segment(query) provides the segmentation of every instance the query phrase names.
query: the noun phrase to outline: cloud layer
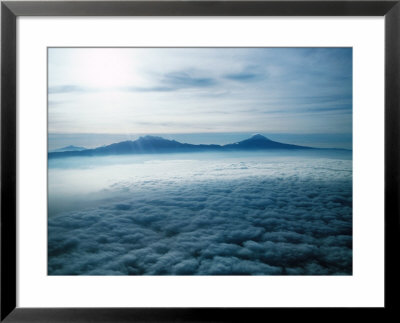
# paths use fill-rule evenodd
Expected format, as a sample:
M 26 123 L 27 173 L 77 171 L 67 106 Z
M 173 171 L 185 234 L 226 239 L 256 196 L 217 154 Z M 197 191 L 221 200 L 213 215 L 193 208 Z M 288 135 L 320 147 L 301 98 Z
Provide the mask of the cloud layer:
M 344 275 L 352 273 L 352 189 L 351 160 L 315 159 L 292 159 L 280 160 L 279 167 L 266 161 L 232 163 L 224 160 L 202 163 L 198 168 L 185 171 L 185 161 L 160 161 L 146 164 L 147 168 L 154 170 L 153 181 L 139 176 L 124 182 L 118 181 L 107 188 L 120 198 L 108 201 L 104 200 L 94 207 L 64 212 L 49 218 L 48 271 L 50 275 Z M 160 162 L 182 170 L 182 176 L 172 172 L 163 176 L 159 174 Z

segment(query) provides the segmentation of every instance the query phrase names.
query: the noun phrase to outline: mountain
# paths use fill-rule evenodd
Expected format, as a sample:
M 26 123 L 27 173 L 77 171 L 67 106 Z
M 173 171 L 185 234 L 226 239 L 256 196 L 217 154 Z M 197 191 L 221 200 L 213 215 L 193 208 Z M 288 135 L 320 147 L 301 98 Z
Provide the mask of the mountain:
M 75 151 L 80 151 L 85 150 L 87 149 L 83 147 L 73 146 L 74 145 L 70 145 L 68 146 L 52 150 L 51 152 L 58 152 Z
M 224 145 L 206 145 L 202 144 L 198 145 L 183 143 L 173 140 L 168 140 L 161 137 L 153 136 L 147 136 L 141 137 L 134 141 L 125 141 L 92 149 L 48 152 L 49 158 L 54 158 L 78 156 L 98 156 L 111 155 L 134 154 L 165 153 L 182 153 L 189 152 L 222 151 L 258 150 L 285 149 L 283 150 L 306 149 L 317 149 L 309 147 L 300 146 L 276 142 L 269 139 L 264 136 L 257 134 L 248 139 L 236 143 Z
M 250 138 L 236 143 L 223 146 L 225 150 L 254 150 L 277 149 L 312 149 L 314 148 L 308 147 L 295 145 L 276 142 L 271 140 L 264 136 L 259 134 L 256 134 Z

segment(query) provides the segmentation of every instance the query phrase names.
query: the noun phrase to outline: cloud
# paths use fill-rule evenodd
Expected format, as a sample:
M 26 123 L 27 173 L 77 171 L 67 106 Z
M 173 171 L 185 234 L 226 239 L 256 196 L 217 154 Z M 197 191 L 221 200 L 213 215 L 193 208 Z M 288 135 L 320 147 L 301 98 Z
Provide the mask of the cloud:
M 244 82 L 256 79 L 259 75 L 255 73 L 245 72 L 241 73 L 229 74 L 225 75 L 225 78 L 238 81 L 244 81 Z
M 225 74 L 224 77 L 225 78 L 229 80 L 232 80 L 240 82 L 245 82 L 258 81 L 263 79 L 267 77 L 267 75 L 261 66 L 251 66 L 244 68 L 242 71 L 238 72 L 233 72 Z
M 217 82 L 213 79 L 208 77 L 201 77 L 195 76 L 190 73 L 185 71 L 175 72 L 167 73 L 163 78 L 162 82 L 166 84 L 176 88 L 197 87 L 207 87 L 215 84 Z
M 130 172 L 138 173 L 137 177 L 116 183 L 109 187 L 110 192 L 119 197 L 118 201 L 105 199 L 88 208 L 64 212 L 49 218 L 48 227 L 49 275 L 336 275 L 352 273 L 352 195 L 351 160 L 333 160 L 321 158 L 313 160 L 284 159 L 271 161 L 235 162 L 224 160 L 205 161 L 194 167 L 191 160 L 188 168 L 184 161 L 154 161 L 130 168 Z M 113 172 L 118 172 L 118 165 L 112 165 Z M 121 172 L 128 174 L 126 167 Z
M 176 90 L 174 89 L 176 88 L 165 86 L 159 86 L 141 87 L 130 86 L 126 87 L 122 87 L 118 89 L 122 91 L 133 92 L 168 92 Z
M 179 72 L 174 72 L 166 73 L 161 79 L 158 85 L 145 87 L 131 86 L 133 87 L 122 87 L 119 89 L 123 91 L 142 92 L 167 92 L 176 91 L 181 89 L 198 88 L 210 87 L 216 84 L 216 80 L 212 78 L 206 77 L 200 77 L 192 75 L 192 73 L 185 71 L 181 71 Z
M 57 86 L 49 87 L 48 91 L 50 95 L 51 94 L 64 93 L 83 92 L 88 92 L 89 90 L 90 89 L 81 86 L 69 85 L 60 85 L 62 86 Z
M 100 92 L 98 91 L 106 92 L 111 91 L 134 92 L 169 92 L 182 89 L 210 87 L 218 83 L 215 79 L 208 77 L 202 77 L 194 75 L 195 73 L 187 71 L 179 71 L 177 72 L 173 72 L 165 73 L 158 82 L 158 84 L 150 86 L 130 86 L 108 87 L 98 87 L 94 88 L 72 85 L 62 85 L 49 87 L 49 94 L 57 94 L 81 92 Z
M 128 133 L 133 131 L 137 133 L 189 133 L 193 131 L 193 125 L 197 126 L 198 132 L 285 132 L 289 129 L 294 133 L 351 132 L 352 86 L 352 48 L 109 48 L 57 48 L 49 50 L 49 101 L 70 101 L 63 104 L 49 106 L 49 128 L 51 132 L 66 133 Z M 156 122 L 167 123 L 173 120 L 175 124 L 168 126 L 159 126 Z M 137 122 L 150 122 L 153 126 L 142 126 Z

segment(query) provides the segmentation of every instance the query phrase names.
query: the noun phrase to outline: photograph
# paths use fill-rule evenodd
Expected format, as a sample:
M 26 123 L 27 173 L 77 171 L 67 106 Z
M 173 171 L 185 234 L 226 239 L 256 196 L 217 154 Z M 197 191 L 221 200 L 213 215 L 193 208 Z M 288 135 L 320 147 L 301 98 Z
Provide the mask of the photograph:
M 89 276 L 176 275 L 182 276 L 247 275 L 284 276 L 340 275 L 351 276 L 353 272 L 353 47 L 47 47 L 47 274 L 53 276 L 85 275 Z

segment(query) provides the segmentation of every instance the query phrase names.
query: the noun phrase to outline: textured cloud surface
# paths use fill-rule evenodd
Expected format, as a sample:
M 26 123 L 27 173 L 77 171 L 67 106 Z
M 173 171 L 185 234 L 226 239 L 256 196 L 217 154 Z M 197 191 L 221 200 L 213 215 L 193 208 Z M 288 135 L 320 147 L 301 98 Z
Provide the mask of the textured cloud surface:
M 352 162 L 350 158 L 322 156 L 284 156 L 256 155 L 210 158 L 191 155 L 190 159 L 171 158 L 133 161 L 108 159 L 95 166 L 85 167 L 85 161 L 71 169 L 50 164 L 49 179 L 48 273 L 52 275 L 302 275 L 352 274 Z M 58 207 L 52 198 L 56 194 L 64 196 L 66 208 Z M 69 194 L 67 188 L 77 194 Z

